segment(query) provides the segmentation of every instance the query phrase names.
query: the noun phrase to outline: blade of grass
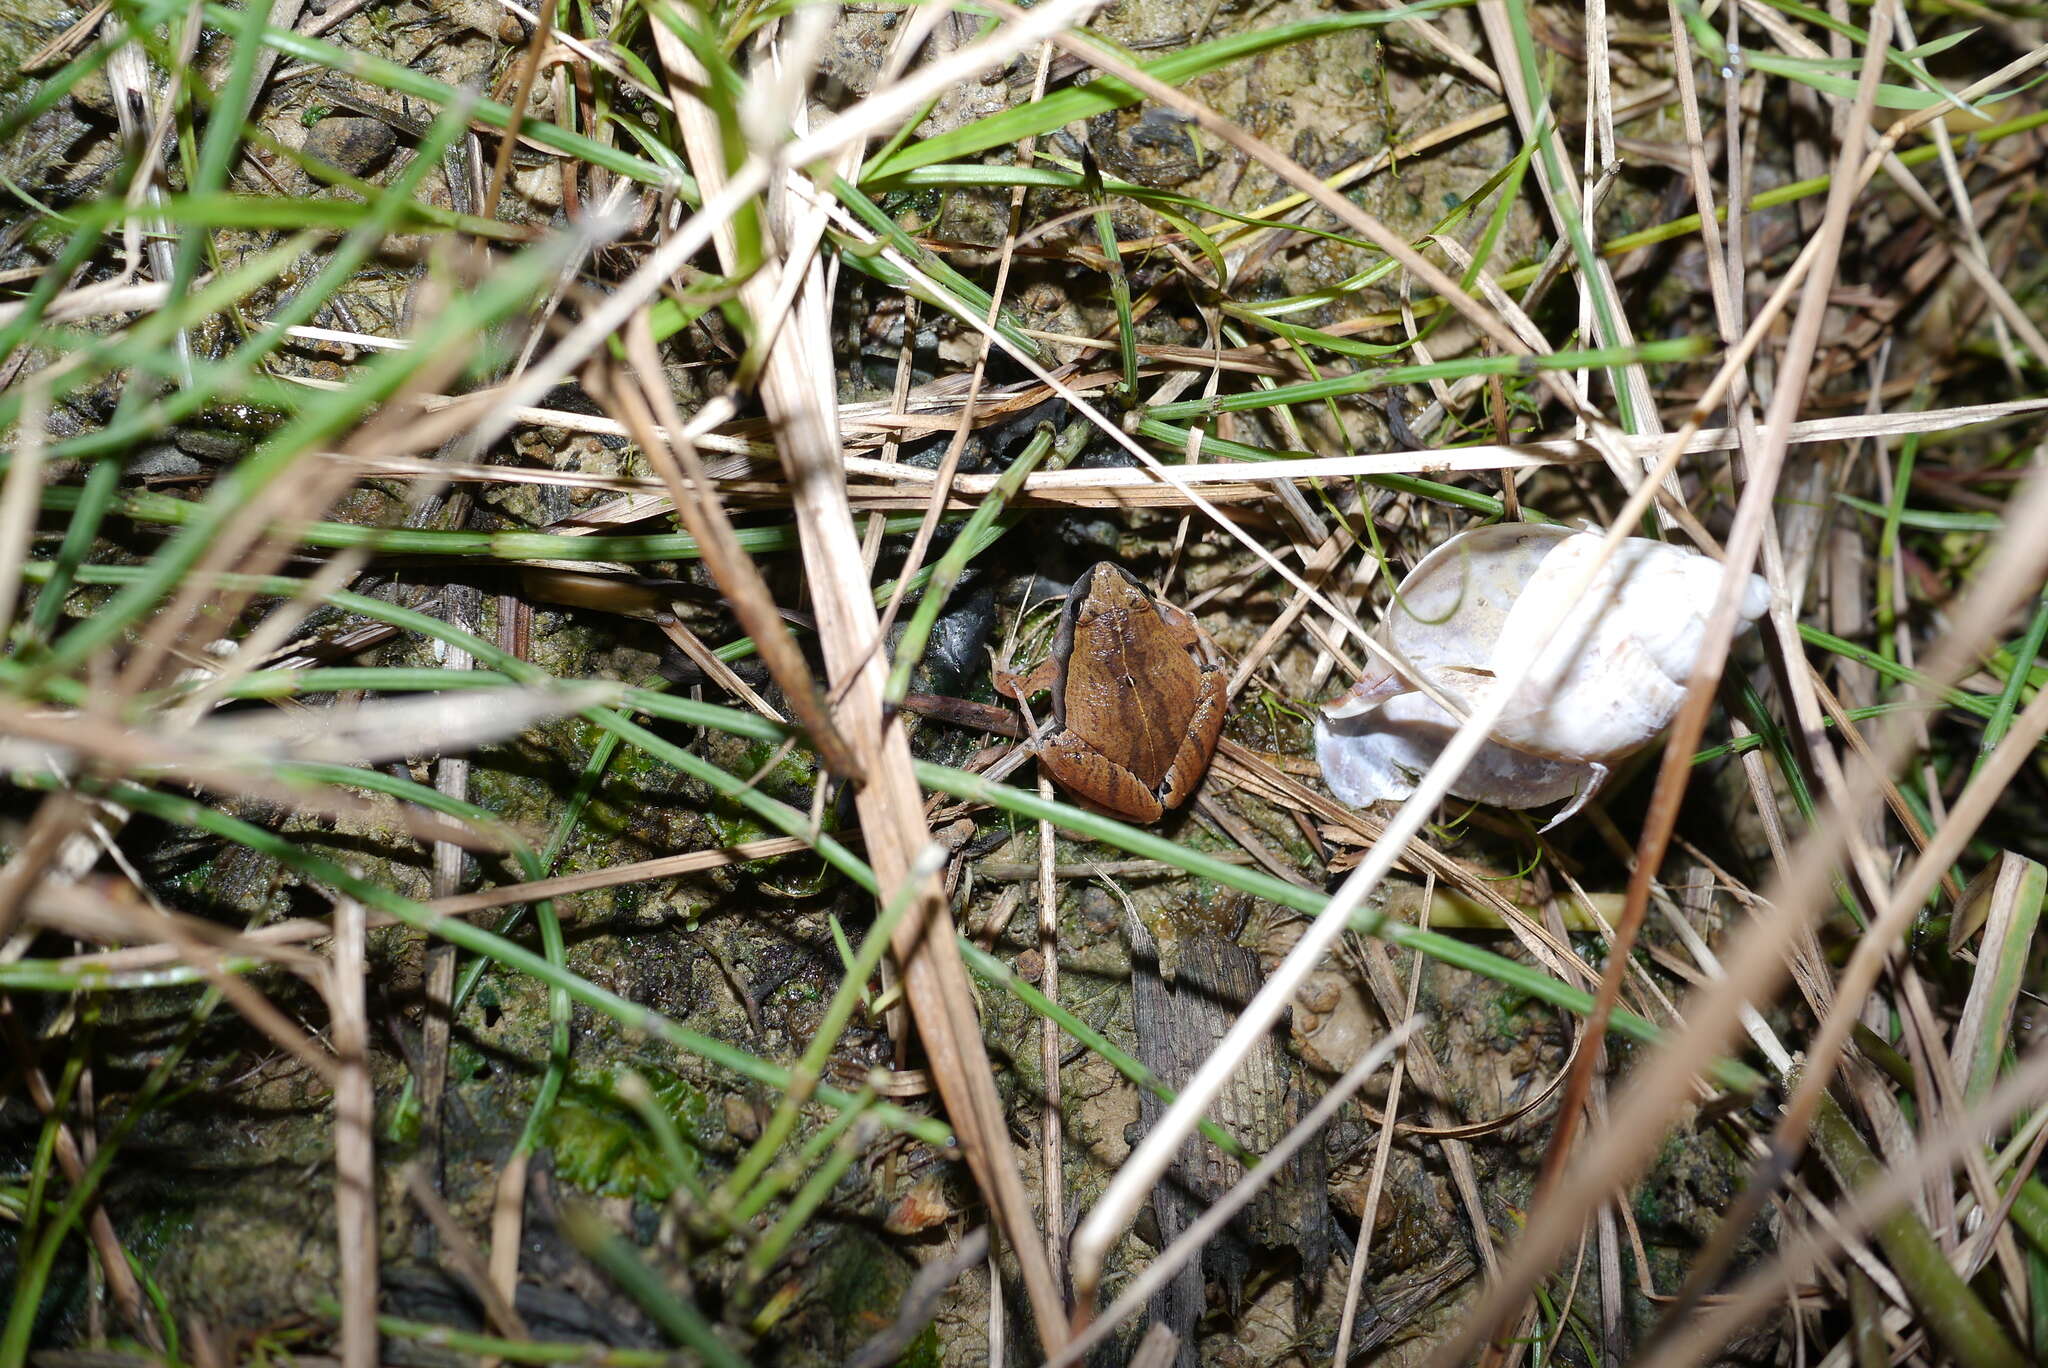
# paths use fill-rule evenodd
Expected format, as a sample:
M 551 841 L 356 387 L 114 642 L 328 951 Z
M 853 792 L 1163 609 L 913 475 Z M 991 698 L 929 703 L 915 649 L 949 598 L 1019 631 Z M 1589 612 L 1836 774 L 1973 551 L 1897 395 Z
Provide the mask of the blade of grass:
M 1178 1095 L 1143 1063 L 1012 971 L 1007 965 L 963 936 L 961 942 L 963 956 L 972 970 L 986 982 L 1005 989 L 1036 1014 L 1057 1024 L 1064 1032 L 1108 1062 L 1134 1085 L 1170 1104 Z M 1224 1152 L 1249 1167 L 1260 1157 L 1245 1148 L 1241 1142 L 1215 1122 L 1205 1119 L 1200 1124 L 1201 1133 Z
M 1662 339 L 1630 346 L 1551 353 L 1546 356 L 1472 356 L 1431 363 L 1358 372 L 1321 381 L 1284 385 L 1268 391 L 1242 392 L 1160 405 L 1148 410 L 1148 417 L 1167 420 L 1212 416 L 1219 413 L 1251 411 L 1280 405 L 1311 402 L 1393 386 L 1488 375 L 1524 375 L 1536 372 L 1684 361 L 1703 355 L 1706 349 L 1703 338 Z
M 742 1301 L 768 1276 L 808 1221 L 824 1203 L 865 1147 L 864 1128 L 856 1123 L 841 1136 L 828 1157 L 806 1180 L 783 1213 L 746 1254 Z
M 2009 731 L 2029 679 L 2030 669 L 2017 668 L 2010 671 L 1992 711 L 1987 718 L 1984 733 L 1972 765 L 1973 776 L 1983 767 L 1998 744 Z M 2026 630 L 2018 642 L 2013 658 L 2030 666 L 2040 656 L 2044 643 L 2048 641 L 2048 589 L 2044 589 Z
M 933 626 L 970 559 L 994 539 L 983 540 L 1025 479 L 1056 446 L 1052 425 L 1043 423 L 1013 461 L 993 491 L 976 508 L 966 525 L 931 568 L 931 575 L 917 609 L 899 638 L 885 696 L 893 706 L 907 694 L 913 669 L 922 660 Z M 1060 468 L 1080 452 L 1087 438 L 1086 424 L 1074 423 L 1061 433 L 1056 458 L 1049 468 Z
M 1802 623 L 1799 627 L 1800 638 L 1808 644 L 1864 665 L 1890 680 L 1924 690 L 1928 684 L 1926 676 L 1920 672 L 1900 665 L 1887 657 Z M 1940 692 L 1943 703 L 1988 721 L 1997 709 L 1996 700 L 1949 687 Z
M 241 147 L 243 124 L 254 101 L 256 72 L 265 49 L 259 39 L 269 8 L 249 3 L 238 11 L 227 11 L 228 22 L 221 24 L 230 56 L 226 77 L 214 93 L 200 145 L 196 172 L 188 178 L 188 192 L 202 196 L 217 194 L 227 185 L 229 171 Z M 171 285 L 172 297 L 181 296 L 190 286 L 211 246 L 207 236 L 187 226 L 179 242 Z M 204 88 L 209 83 L 196 80 L 195 85 Z
M 1138 355 L 1129 282 L 1123 266 L 1115 228 L 1092 151 L 1083 145 L 1083 196 L 1095 206 L 1091 216 L 1098 244 L 1104 255 L 1111 298 L 1117 321 L 1118 349 L 1123 380 L 1113 394 L 1126 405 L 1135 403 L 1138 395 Z
M 565 1231 L 580 1251 L 607 1273 L 634 1302 L 679 1343 L 688 1347 L 714 1368 L 747 1368 L 743 1357 L 723 1341 L 695 1305 L 676 1295 L 659 1275 L 642 1261 L 636 1248 L 588 1206 L 578 1203 L 565 1206 L 562 1215 Z
M 851 1019 L 855 1003 L 888 948 L 890 936 L 914 903 L 914 896 L 922 880 L 936 875 L 943 869 L 948 853 L 934 844 L 912 866 L 913 879 L 905 882 L 886 903 L 864 937 L 855 961 L 844 974 L 784 1092 L 758 1138 L 724 1180 L 711 1201 L 714 1215 L 728 1215 L 757 1183 L 798 1122 L 800 1110 L 809 1097 Z
M 2004 528 L 2004 520 L 1997 514 L 1987 512 L 1913 509 L 1904 507 L 1902 502 L 1884 505 L 1844 493 L 1837 493 L 1837 500 L 1863 513 L 1885 520 L 1887 532 L 1895 538 L 1898 527 L 1944 532 L 1997 532 Z M 1902 500 L 1904 483 L 1900 481 L 1900 494 Z
M 1064 88 L 1028 105 L 1012 107 L 875 159 L 862 171 L 862 183 L 881 181 L 919 167 L 970 156 L 996 147 L 1013 146 L 1081 119 L 1136 103 L 1141 96 L 1128 83 L 1105 75 L 1083 85 Z M 1382 26 L 1460 6 L 1469 0 L 1425 0 L 1421 3 L 1380 11 L 1323 17 L 1219 38 L 1168 54 L 1140 66 L 1142 72 L 1168 84 L 1182 84 L 1199 75 L 1276 48 L 1358 28 Z
M 222 999 L 219 989 L 208 987 L 190 1013 L 175 1039 L 162 1051 L 120 1115 L 100 1141 L 83 1175 L 74 1183 L 33 1250 L 19 1252 L 14 1298 L 0 1335 L 0 1368 L 20 1368 L 26 1361 L 36 1323 L 44 1305 L 44 1294 L 66 1235 L 95 1200 L 110 1168 L 139 1123 L 151 1112 L 192 1045 Z
M 444 110 L 470 96 L 419 71 L 367 53 L 345 48 L 288 30 L 264 27 L 262 43 L 298 61 L 318 65 Z M 520 121 L 518 134 L 577 160 L 676 194 L 694 204 L 697 190 L 691 178 L 597 140 L 570 132 L 550 121 L 527 117 Z M 474 99 L 469 109 L 470 117 L 495 129 L 507 130 L 513 121 L 510 108 L 492 100 Z M 203 7 L 208 23 L 220 28 L 232 28 L 242 17 L 240 11 L 210 2 Z
M 1872 1229 L 1891 1269 L 1896 1273 L 1932 1336 L 1960 1363 L 1972 1368 L 2024 1368 L 2024 1360 L 2007 1339 L 1994 1316 L 1957 1273 L 1942 1250 L 1908 1206 L 1900 1206 L 1875 1222 Z M 1832 1096 L 1822 1093 L 1814 1122 L 1814 1144 L 1847 1188 L 1853 1190 L 1882 1180 L 1886 1171 Z
M 0 365 L 10 360 L 16 347 L 40 326 L 43 312 L 57 293 L 66 286 L 77 269 L 100 248 L 102 241 L 99 229 L 80 224 L 72 233 L 47 269 L 42 272 L 28 294 L 19 301 L 16 314 L 0 327 Z
M 1963 1084 L 1965 1101 L 1976 1103 L 1989 1093 L 2012 1045 L 2013 1016 L 2026 978 L 2048 888 L 2048 867 L 2009 851 L 2001 858 L 1995 882 L 1989 894 L 1990 909 L 1965 1005 L 1953 1036 L 1952 1053 L 1955 1077 Z
M 873 231 L 924 271 L 934 282 L 952 291 L 960 302 L 987 318 L 993 302 L 987 291 L 965 277 L 946 260 L 917 241 L 857 187 L 836 175 L 830 183 L 835 196 Z M 842 259 L 900 288 L 908 288 L 909 278 L 893 270 L 885 260 L 869 252 L 852 250 L 852 244 L 841 244 Z M 1007 307 L 996 316 L 996 330 L 1032 357 L 1044 360 L 1042 345 L 1029 335 Z
M 863 1107 L 877 1096 L 874 1085 L 865 1085 L 856 1096 L 856 1105 L 843 1110 L 811 1136 L 799 1150 L 769 1172 L 742 1201 L 733 1216 L 737 1225 L 749 1226 L 765 1207 L 805 1173 L 813 1168 L 826 1150 L 834 1145 L 847 1129 L 859 1121 Z
M 292 269 L 314 242 L 313 233 L 301 233 L 213 278 L 182 299 L 167 300 L 163 307 L 114 337 L 101 337 L 53 327 L 31 334 L 35 345 L 69 354 L 39 374 L 54 398 L 70 394 L 161 349 L 176 332 L 235 305 Z M 145 421 L 151 409 L 132 420 L 117 416 L 101 433 L 88 433 L 51 446 L 53 458 L 78 459 L 120 449 L 157 429 Z M 205 387 L 194 408 L 220 390 L 231 372 L 239 378 L 244 368 L 223 362 L 195 368 L 195 385 Z M 0 425 L 19 421 L 23 397 L 20 387 L 0 395 Z M 183 392 L 176 392 L 168 400 L 175 403 Z M 112 442 L 102 440 L 102 434 L 114 434 Z
M 387 1339 L 413 1341 L 477 1360 L 496 1359 L 525 1364 L 570 1364 L 585 1368 L 675 1368 L 677 1358 L 672 1350 L 601 1347 L 585 1343 L 532 1342 L 504 1338 L 392 1316 L 378 1317 L 378 1332 Z M 316 1302 L 322 1315 L 333 1317 L 339 1308 L 331 1301 Z
M 378 770 L 335 763 L 288 761 L 277 765 L 279 776 L 382 793 L 470 823 L 498 838 L 514 858 L 526 880 L 545 878 L 552 856 L 535 852 L 519 833 L 488 809 L 410 779 Z M 514 1151 L 529 1154 L 539 1143 L 547 1119 L 567 1077 L 570 1060 L 570 1000 L 561 986 L 549 987 L 549 1057 L 539 1087 Z M 566 947 L 559 919 L 551 899 L 541 899 L 532 905 L 545 958 L 567 973 Z M 490 961 L 477 956 L 465 968 L 450 999 L 450 1014 L 457 1013 Z M 494 931 L 500 937 L 509 936 L 527 910 L 523 906 L 509 909 Z M 480 671 L 440 671 L 440 688 L 453 678 L 468 681 Z M 415 1084 L 409 1073 L 401 1109 Z M 568 820 L 581 810 L 573 797 Z M 580 785 L 578 795 L 587 801 L 588 792 Z

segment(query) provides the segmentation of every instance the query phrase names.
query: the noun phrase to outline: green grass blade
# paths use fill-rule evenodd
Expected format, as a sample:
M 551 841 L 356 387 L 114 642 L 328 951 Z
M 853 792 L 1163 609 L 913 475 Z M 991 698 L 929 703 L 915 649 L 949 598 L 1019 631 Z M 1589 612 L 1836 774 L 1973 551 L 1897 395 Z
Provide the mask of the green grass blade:
M 1875 652 L 1802 623 L 1799 627 L 1800 638 L 1808 644 L 1864 665 L 1891 681 L 1910 685 L 1924 692 L 1931 689 L 1932 681 L 1922 674 Z M 1996 700 L 1947 687 L 1939 695 L 1946 704 L 1988 721 L 1995 711 Z
M 48 667 L 66 673 L 78 668 L 90 654 L 110 644 L 169 593 L 227 525 L 259 491 L 284 474 L 304 453 L 354 424 L 368 405 L 382 402 L 398 390 L 425 359 L 453 346 L 462 346 L 483 329 L 525 307 L 569 254 L 567 241 L 532 249 L 502 266 L 473 292 L 452 301 L 450 307 L 424 327 L 413 350 L 383 354 L 365 366 L 363 379 L 346 390 L 317 394 L 298 418 L 215 483 L 210 494 L 180 531 L 150 560 L 148 579 L 129 588 L 54 645 Z
M 677 1342 L 689 1348 L 714 1368 L 746 1368 L 745 1360 L 719 1337 L 695 1305 L 676 1295 L 661 1276 L 642 1262 L 637 1248 L 588 1207 L 579 1203 L 565 1206 L 561 1217 L 572 1242 Z
M 1904 483 L 1900 482 L 1897 499 L 1890 506 L 1844 493 L 1837 493 L 1835 497 L 1844 504 L 1870 516 L 1890 520 L 1888 535 L 1895 536 L 1895 527 L 1907 527 L 1919 530 L 1943 532 L 1999 532 L 2006 525 L 2001 515 L 1987 512 L 1915 509 L 1902 506 Z
M 1666 363 L 1692 359 L 1705 353 L 1704 339 L 1674 337 L 1629 346 L 1560 352 L 1542 356 L 1473 356 L 1420 365 L 1362 371 L 1325 380 L 1279 386 L 1271 390 L 1233 393 L 1160 405 L 1146 411 L 1149 417 L 1168 420 L 1195 418 L 1309 402 L 1396 386 L 1477 375 L 1521 375 L 1532 371 L 1601 368 L 1646 363 Z
M 472 99 L 471 117 L 498 130 L 508 129 L 513 121 L 510 109 L 501 103 L 476 98 L 411 68 L 287 30 L 264 27 L 261 41 L 294 60 L 321 66 L 442 109 L 464 99 Z M 672 191 L 695 203 L 697 196 L 694 180 L 598 141 L 568 131 L 549 121 L 528 117 L 520 122 L 519 134 L 570 157 L 645 184 Z M 239 11 L 211 2 L 203 8 L 209 23 L 221 28 L 233 27 L 241 16 Z
M 931 578 L 897 644 L 884 695 L 891 704 L 900 703 L 909 688 L 912 671 L 922 659 L 936 620 L 972 556 L 993 540 L 984 538 L 1027 477 L 1055 447 L 1053 428 L 1048 422 L 1040 426 L 1014 459 L 994 489 L 980 502 L 964 527 L 933 566 Z M 1064 432 L 1060 459 L 1051 466 L 1057 469 L 1079 452 L 1088 435 L 1086 423 L 1074 423 Z
M 1084 156 L 1084 194 L 1095 206 L 1092 217 L 1098 244 L 1104 255 L 1111 298 L 1117 321 L 1118 350 L 1121 364 L 1122 380 L 1114 394 L 1125 405 L 1135 403 L 1138 395 L 1138 356 L 1129 280 L 1124 268 L 1114 223 L 1092 152 Z
M 1012 994 L 1034 1013 L 1057 1024 L 1063 1031 L 1113 1066 L 1133 1084 L 1170 1106 L 1179 1095 L 1140 1061 L 1012 971 L 1010 967 L 963 935 L 960 940 L 962 954 L 969 968 L 983 980 Z M 1219 1125 L 1205 1118 L 1198 1124 L 1203 1135 L 1225 1152 L 1251 1167 L 1260 1158 Z
M 1953 1051 L 1966 1102 L 1976 1103 L 1989 1093 L 2013 1046 L 2013 1016 L 2025 986 L 2048 888 L 2048 867 L 2010 851 L 2000 858 L 1993 886 L 1985 892 L 1991 904 L 1964 1008 L 1957 1026 Z
M 1611 347 L 1624 333 L 1620 301 L 1614 295 L 1612 277 L 1601 270 L 1583 217 L 1569 208 L 1574 199 L 1564 191 L 1575 179 L 1557 149 L 1556 122 L 1550 108 L 1548 89 L 1540 71 L 1526 0 L 1506 0 L 1505 11 L 1533 110 L 1531 134 L 1555 202 L 1565 208 L 1556 218 L 1561 219 L 1579 272 L 1579 287 L 1592 306 L 1595 339 Z M 1627 376 L 1616 376 L 1611 388 L 1617 424 L 1628 433 L 1644 432 L 1645 417 L 1637 411 L 1637 395 Z M 1634 363 L 1621 363 L 1633 369 Z
M 2029 680 L 2029 670 L 2013 669 L 2008 674 L 2003 688 L 1988 719 L 1971 771 L 1973 776 L 1989 759 L 1992 753 L 2009 731 Z M 2030 664 L 2040 656 L 2044 643 L 2048 641 L 2048 589 L 2044 589 L 2037 603 L 2035 611 L 2017 647 L 2014 659 Z
M 242 145 L 242 125 L 253 102 L 256 69 L 264 50 L 260 38 L 268 8 L 251 2 L 238 11 L 230 11 L 234 22 L 224 26 L 231 36 L 227 40 L 231 55 L 227 76 L 213 100 L 201 142 L 197 170 L 188 185 L 191 193 L 201 196 L 217 194 L 227 185 L 230 169 Z M 209 237 L 188 227 L 179 240 L 172 279 L 171 298 L 179 298 L 189 287 L 203 258 L 209 255 Z M 196 88 L 205 89 L 204 81 L 194 81 Z
M 1086 84 L 1053 91 L 1034 103 L 1009 108 L 955 129 L 909 145 L 870 164 L 862 174 L 863 183 L 872 183 L 938 162 L 967 158 L 996 147 L 1012 146 L 1070 123 L 1134 104 L 1142 97 L 1131 85 L 1104 74 Z M 1169 85 L 1180 85 L 1201 74 L 1273 49 L 1355 29 L 1382 26 L 1460 6 L 1467 0 L 1424 0 L 1420 3 L 1366 13 L 1328 16 L 1210 40 L 1139 65 L 1144 73 Z
M 960 302 L 982 319 L 987 319 L 994 299 L 986 291 L 964 276 L 947 261 L 918 242 L 862 190 L 841 177 L 833 177 L 832 191 L 849 210 L 934 282 L 951 290 Z M 1027 355 L 1042 362 L 1045 358 L 1039 342 L 1025 333 L 1021 324 L 1006 307 L 998 316 L 996 329 Z M 907 278 L 897 277 L 898 288 L 908 284 Z

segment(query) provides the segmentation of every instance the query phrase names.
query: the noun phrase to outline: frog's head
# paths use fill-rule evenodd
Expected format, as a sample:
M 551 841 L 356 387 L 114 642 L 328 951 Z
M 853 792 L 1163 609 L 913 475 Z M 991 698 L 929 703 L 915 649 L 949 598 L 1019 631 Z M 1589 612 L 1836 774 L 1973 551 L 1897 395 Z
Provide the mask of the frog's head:
M 1121 566 L 1110 560 L 1096 563 L 1077 580 L 1067 607 L 1072 621 L 1083 626 L 1100 616 L 1129 615 L 1157 607 L 1151 595 L 1137 578 Z

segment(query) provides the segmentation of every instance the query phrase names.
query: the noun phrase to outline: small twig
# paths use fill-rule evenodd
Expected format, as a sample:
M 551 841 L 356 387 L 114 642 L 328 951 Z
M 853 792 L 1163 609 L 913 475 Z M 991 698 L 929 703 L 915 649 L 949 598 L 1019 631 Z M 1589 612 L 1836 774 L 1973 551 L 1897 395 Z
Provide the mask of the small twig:
M 1066 1237 L 1062 1095 L 1060 1070 L 1064 1036 L 1057 1022 L 1048 1014 L 1040 1018 L 1040 1062 L 1042 1081 L 1040 1156 L 1040 1205 L 1047 1262 L 1053 1270 L 1064 1271 Z M 1038 822 L 1039 845 L 1037 946 L 1042 963 L 1039 987 L 1047 1001 L 1057 1004 L 1059 988 L 1059 885 L 1056 875 L 1056 828 L 1051 821 Z M 1052 783 L 1041 765 L 1038 777 L 1039 798 L 1050 802 L 1054 796 Z
M 499 201 L 508 179 L 514 154 L 519 142 L 519 132 L 540 68 L 541 58 L 548 46 L 555 22 L 556 0 L 543 0 L 535 25 L 520 60 L 509 105 L 509 119 L 507 127 L 500 135 L 491 175 L 479 216 L 495 220 Z
M 1331 1357 L 1332 1368 L 1346 1368 L 1355 1317 L 1377 1223 L 1377 1212 L 1399 1111 L 1406 1054 L 1395 1058 L 1389 1080 L 1384 1119 L 1375 1152 L 1346 1291 L 1336 1344 Z M 1410 972 L 1404 1021 L 1416 1021 L 1416 1010 L 1424 962 L 1423 956 L 1416 955 Z M 1424 911 L 1418 924 L 1427 930 L 1427 905 L 1435 886 L 1433 877 L 1425 881 Z M 1473 1232 L 1482 1248 L 1489 1247 L 1488 1232 L 1482 1229 Z

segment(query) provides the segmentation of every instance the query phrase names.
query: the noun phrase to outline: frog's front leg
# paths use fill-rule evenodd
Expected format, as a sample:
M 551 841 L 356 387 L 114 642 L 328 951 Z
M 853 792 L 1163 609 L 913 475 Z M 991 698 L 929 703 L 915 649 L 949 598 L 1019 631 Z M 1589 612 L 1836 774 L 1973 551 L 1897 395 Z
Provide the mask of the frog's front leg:
M 1028 673 L 1018 674 L 998 666 L 991 669 L 991 682 L 997 693 L 1022 701 L 1040 692 L 1057 688 L 1060 676 L 1060 662 L 1049 655 Z
M 1221 669 L 1225 663 L 1222 653 L 1192 615 L 1184 609 L 1165 603 L 1156 603 L 1155 607 L 1162 621 L 1181 638 L 1181 643 L 1201 670 Z

